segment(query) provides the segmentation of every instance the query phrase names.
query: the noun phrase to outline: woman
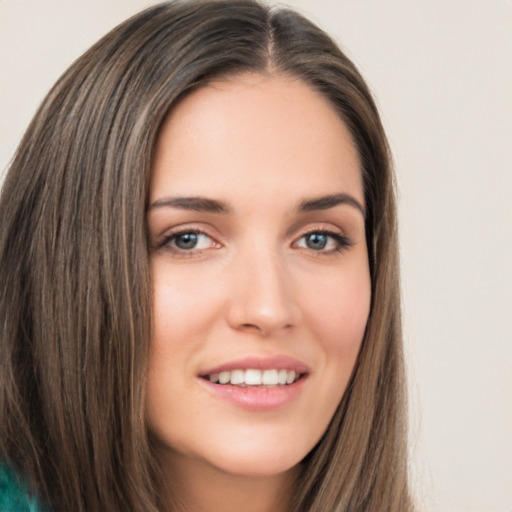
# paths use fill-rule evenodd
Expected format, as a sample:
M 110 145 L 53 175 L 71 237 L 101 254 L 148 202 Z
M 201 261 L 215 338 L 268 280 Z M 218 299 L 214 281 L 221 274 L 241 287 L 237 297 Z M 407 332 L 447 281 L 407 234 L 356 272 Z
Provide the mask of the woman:
M 405 401 L 401 340 L 395 204 L 391 165 L 386 138 L 373 101 L 359 73 L 325 33 L 290 10 L 273 10 L 249 0 L 169 2 L 149 9 L 120 25 L 76 61 L 50 92 L 23 138 L 2 190 L 0 255 L 2 394 L 0 456 L 6 489 L 37 499 L 46 510 L 109 511 L 215 510 L 278 511 L 412 511 L 407 479 Z

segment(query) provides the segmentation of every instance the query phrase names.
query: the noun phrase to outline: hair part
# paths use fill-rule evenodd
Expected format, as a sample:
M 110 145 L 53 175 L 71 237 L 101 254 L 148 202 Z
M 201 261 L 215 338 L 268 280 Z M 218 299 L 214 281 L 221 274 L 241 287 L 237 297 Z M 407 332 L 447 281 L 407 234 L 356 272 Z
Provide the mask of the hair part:
M 151 167 L 158 130 L 171 109 L 187 94 L 213 80 L 246 72 L 281 74 L 301 79 L 329 101 L 349 128 L 359 153 L 367 212 L 366 228 L 372 283 L 372 306 L 365 335 L 353 376 L 327 432 L 302 463 L 304 468 L 293 504 L 293 511 L 413 511 L 407 480 L 406 403 L 401 331 L 395 195 L 390 152 L 374 101 L 358 70 L 325 33 L 294 11 L 270 9 L 252 0 L 196 0 L 164 3 L 148 9 L 118 26 L 78 59 L 50 91 L 25 134 L 9 170 L 1 195 L 0 274 L 0 426 L 0 458 L 27 478 L 36 492 L 55 510 L 160 511 L 159 470 L 147 432 L 145 414 L 146 376 L 151 335 L 151 277 L 149 272 L 146 215 Z

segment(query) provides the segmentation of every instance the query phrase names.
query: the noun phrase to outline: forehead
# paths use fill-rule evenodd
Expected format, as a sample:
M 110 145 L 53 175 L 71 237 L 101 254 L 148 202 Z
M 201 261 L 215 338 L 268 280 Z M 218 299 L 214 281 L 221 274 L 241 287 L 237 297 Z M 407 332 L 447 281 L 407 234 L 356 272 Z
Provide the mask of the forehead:
M 158 139 L 152 179 L 151 201 L 164 194 L 224 195 L 233 191 L 253 195 L 259 191 L 283 193 L 283 189 L 298 194 L 305 191 L 317 195 L 339 192 L 351 192 L 362 204 L 364 200 L 358 154 L 348 129 L 326 99 L 299 79 L 280 76 L 247 74 L 212 83 L 193 92 L 174 108 L 163 125 Z

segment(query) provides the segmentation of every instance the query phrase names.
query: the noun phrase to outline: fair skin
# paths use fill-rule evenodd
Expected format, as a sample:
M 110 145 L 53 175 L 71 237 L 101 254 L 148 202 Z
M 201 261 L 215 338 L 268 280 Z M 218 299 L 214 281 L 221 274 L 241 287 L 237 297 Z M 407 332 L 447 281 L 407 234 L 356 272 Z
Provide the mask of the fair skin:
M 179 499 L 181 508 L 190 512 L 247 512 L 286 511 L 301 462 L 325 431 L 343 395 L 355 363 L 368 317 L 371 296 L 364 218 L 364 198 L 358 154 L 346 126 L 324 98 L 297 79 L 275 75 L 247 74 L 215 82 L 192 93 L 176 106 L 164 124 L 158 140 L 152 178 L 148 216 L 154 296 L 154 325 L 148 387 L 148 422 L 168 484 L 166 493 Z

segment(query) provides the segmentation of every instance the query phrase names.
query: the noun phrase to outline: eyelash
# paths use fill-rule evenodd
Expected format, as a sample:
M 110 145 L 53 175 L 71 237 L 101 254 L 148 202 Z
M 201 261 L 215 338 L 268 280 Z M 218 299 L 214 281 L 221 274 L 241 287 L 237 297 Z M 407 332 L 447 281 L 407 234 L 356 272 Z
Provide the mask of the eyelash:
M 313 253 L 317 253 L 320 255 L 328 255 L 342 252 L 348 248 L 353 245 L 350 239 L 346 236 L 338 232 L 333 231 L 325 229 L 319 229 L 317 230 L 312 230 L 302 234 L 297 240 L 294 244 L 297 244 L 300 240 L 304 239 L 309 236 L 315 234 L 329 237 L 334 240 L 336 246 L 332 249 L 326 251 L 322 250 L 316 251 L 310 248 L 305 249 L 310 249 Z
M 317 250 L 303 246 L 303 248 L 319 255 L 329 255 L 342 252 L 353 245 L 350 239 L 341 233 L 324 229 L 318 229 L 305 232 L 298 237 L 294 244 L 295 245 L 301 240 L 314 234 L 328 237 L 334 240 L 336 247 L 329 250 Z M 215 240 L 206 233 L 200 230 L 194 229 L 186 229 L 175 232 L 168 235 L 158 244 L 157 249 L 166 249 L 177 255 L 184 257 L 188 257 L 193 256 L 207 249 L 198 249 L 192 248 L 189 250 L 176 247 L 172 245 L 180 236 L 187 235 L 203 235 L 212 240 L 212 245 L 216 244 Z
M 192 256 L 203 251 L 205 249 L 197 249 L 193 248 L 189 250 L 175 247 L 171 244 L 177 240 L 180 236 L 189 235 L 203 235 L 208 238 L 212 240 L 212 245 L 215 245 L 214 239 L 204 232 L 200 230 L 194 229 L 185 229 L 170 234 L 163 239 L 158 245 L 157 249 L 166 249 L 174 253 L 184 257 Z

